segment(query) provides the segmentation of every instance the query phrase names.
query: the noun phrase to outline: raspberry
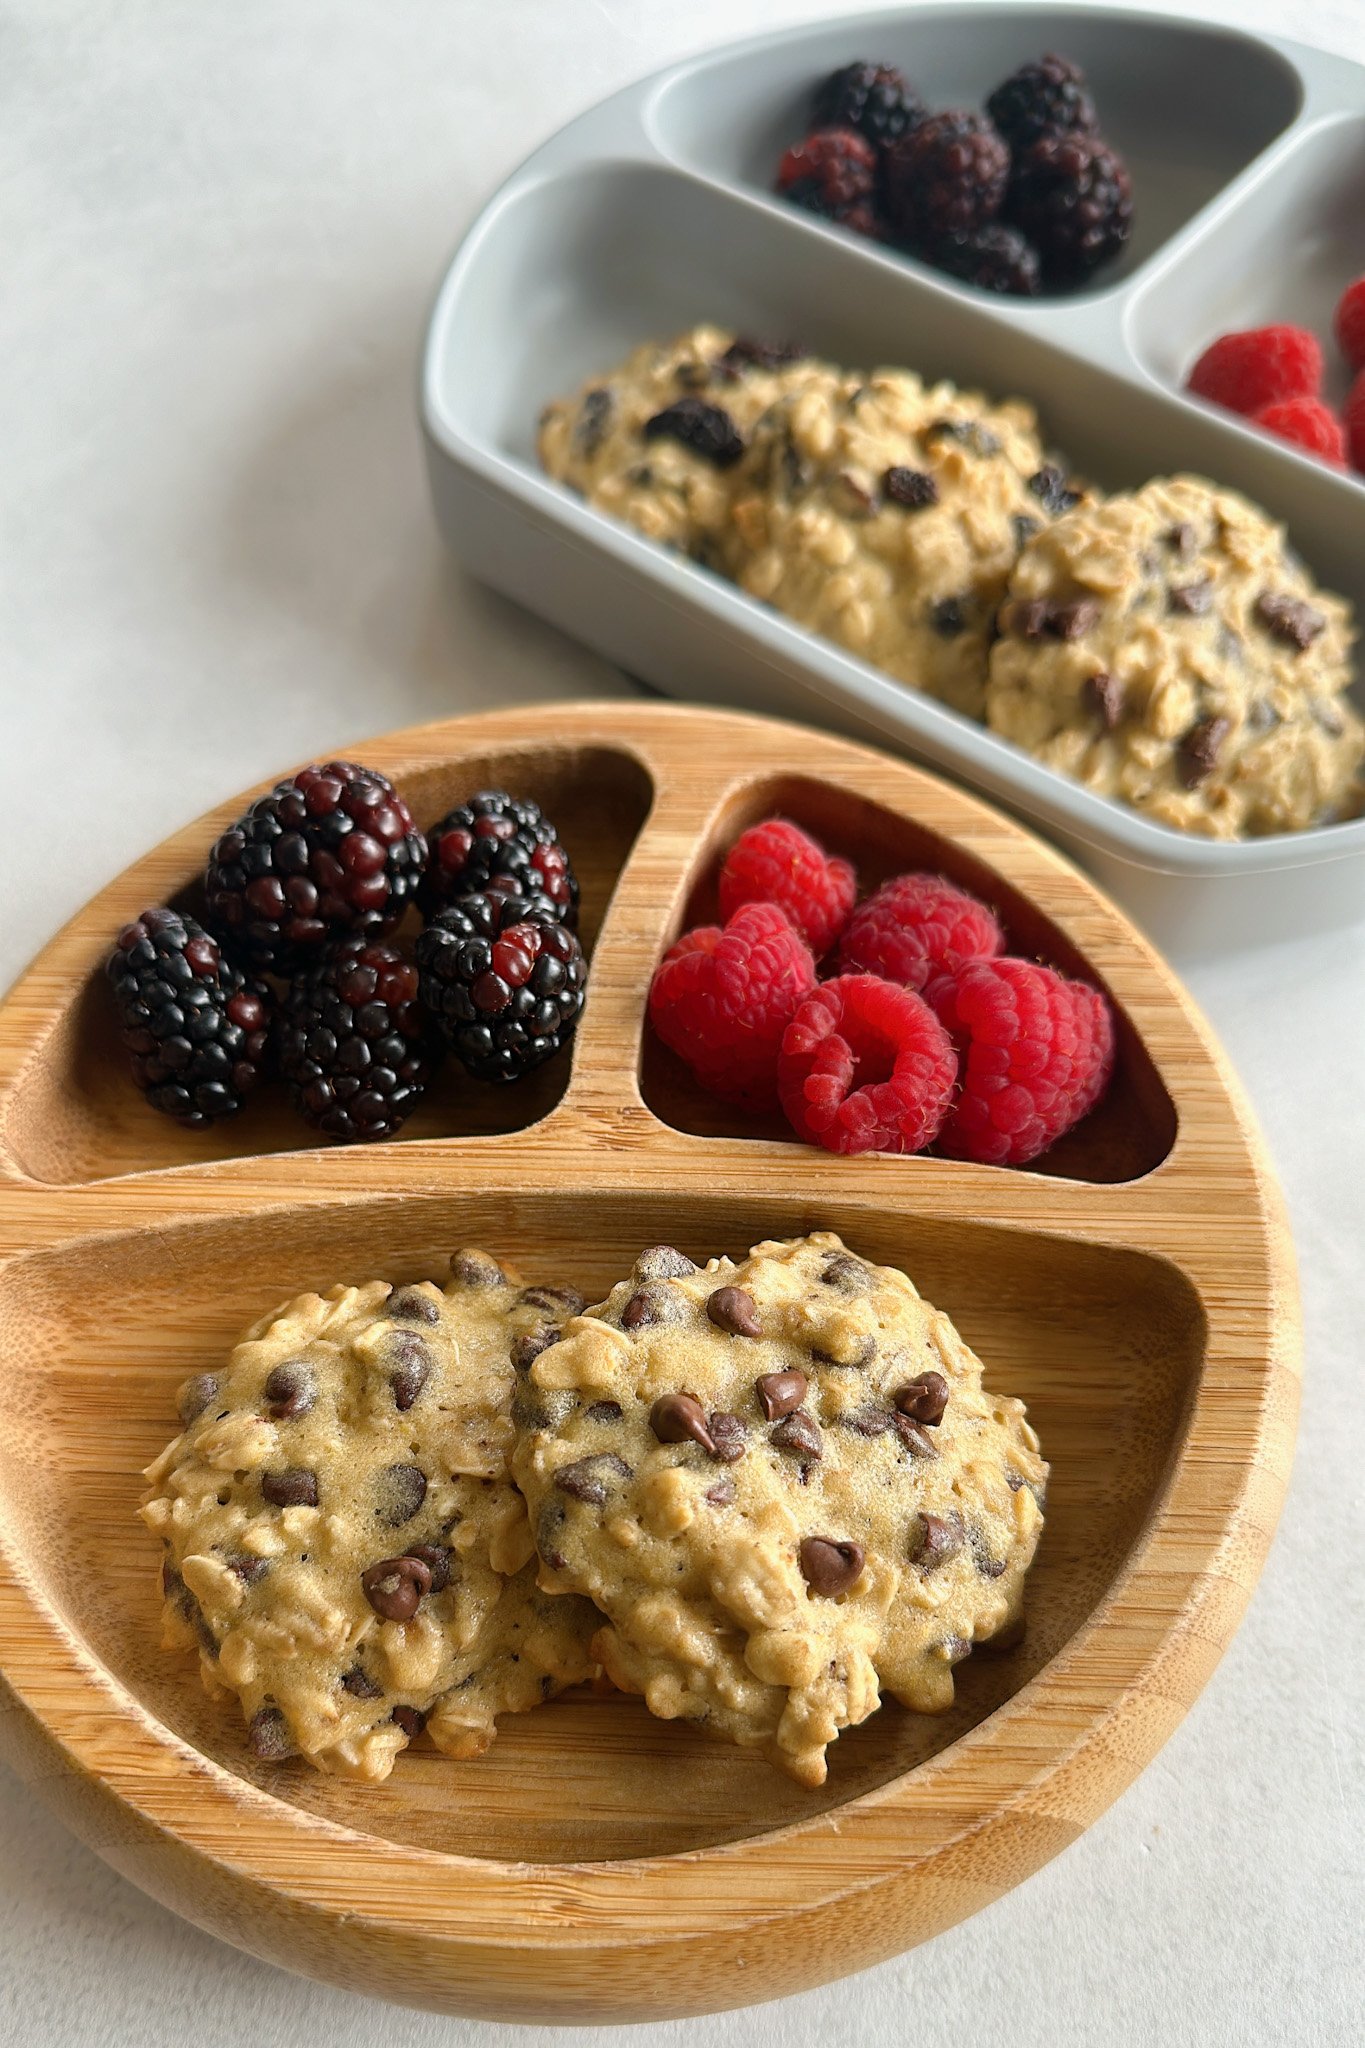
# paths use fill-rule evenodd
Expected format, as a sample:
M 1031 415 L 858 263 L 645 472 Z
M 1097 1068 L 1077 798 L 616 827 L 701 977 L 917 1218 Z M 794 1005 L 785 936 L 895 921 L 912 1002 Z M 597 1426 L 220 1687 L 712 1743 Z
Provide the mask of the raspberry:
M 1354 381 L 1344 409 L 1344 417 L 1351 461 L 1358 472 L 1365 473 L 1365 370 Z
M 477 1078 L 500 1083 L 516 1081 L 561 1050 L 573 1034 L 584 1001 L 587 970 L 579 939 L 560 922 L 555 908 L 545 897 L 509 895 L 492 890 L 463 897 L 436 915 L 421 933 L 416 946 L 422 999 L 466 1070 Z
M 816 984 L 812 953 L 784 911 L 771 903 L 744 904 L 722 927 L 700 927 L 685 935 L 668 952 L 654 974 L 649 997 L 650 1019 L 661 1041 L 684 1060 L 702 1085 L 722 1098 L 759 1109 L 777 1106 L 777 1063 L 783 1032 L 800 1002 Z
M 728 921 L 739 908 L 750 902 L 774 903 L 784 909 L 818 960 L 829 950 L 844 928 L 856 899 L 856 872 L 845 859 L 828 857 L 819 843 L 790 821 L 777 816 L 747 829 L 731 847 L 718 880 L 721 915 Z
M 960 1056 L 961 1093 L 939 1136 L 939 1150 L 949 1156 L 994 1165 L 1022 1165 L 1039 1156 L 1097 1103 L 1109 1082 L 1114 1058 L 1113 1020 L 1106 998 L 1087 984 L 1066 981 L 1053 970 L 1030 961 L 1007 957 L 969 964 L 955 977 L 945 975 L 930 983 L 925 995 L 952 1037 Z
M 1253 423 L 1273 435 L 1301 448 L 1335 466 L 1346 467 L 1346 436 L 1341 422 L 1333 412 L 1317 398 L 1299 397 L 1277 402 L 1257 411 L 1252 417 Z
M 256 964 L 288 973 L 335 939 L 379 935 L 395 926 L 417 889 L 428 849 L 407 808 L 383 774 L 344 762 L 308 766 L 257 800 L 211 850 L 205 885 L 209 918 L 230 949 Z
M 926 245 L 946 236 L 972 233 L 997 215 L 1008 184 L 1010 159 L 1006 145 L 986 117 L 972 110 L 951 110 L 928 117 L 901 140 L 887 155 L 886 168 L 889 201 L 894 226 L 912 242 Z
M 996 222 L 968 234 L 949 236 L 925 250 L 926 259 L 950 275 L 986 291 L 1019 296 L 1036 296 L 1041 288 L 1041 271 L 1038 253 L 1018 230 Z
M 1122 160 L 1100 137 L 1078 133 L 1045 135 L 1025 149 L 1016 161 L 1006 204 L 1007 215 L 1038 248 L 1046 282 L 1064 288 L 1079 285 L 1090 273 L 1119 253 L 1130 237 L 1133 217 L 1131 178 Z
M 223 957 L 218 942 L 193 920 L 165 907 L 146 910 L 120 933 L 106 970 L 118 1005 L 123 1042 L 130 1055 L 134 1079 L 152 1107 L 192 1129 L 202 1129 L 239 1111 L 267 1061 L 270 1014 L 268 991 L 249 981 Z
M 992 958 L 1004 949 L 1004 935 L 993 913 L 977 899 L 935 874 L 915 873 L 893 877 L 855 911 L 844 934 L 839 956 L 840 972 L 872 974 L 919 992 L 939 973 L 954 974 L 971 961 Z
M 1068 132 L 1098 134 L 1098 116 L 1081 68 L 1064 56 L 1049 53 L 1036 62 L 1023 65 L 997 88 L 986 102 L 986 110 L 1013 152 L 1022 152 L 1044 134 Z
M 282 1006 L 279 1036 L 279 1065 L 297 1110 L 307 1122 L 334 1138 L 371 1141 L 392 1138 L 419 1103 L 440 1060 L 441 1046 L 419 999 L 417 969 L 393 944 L 361 938 L 347 942 L 327 959 L 297 976 Z
M 922 1150 L 937 1135 L 951 1102 L 958 1062 L 946 1029 L 919 995 L 870 975 L 853 973 L 822 984 L 800 1005 L 783 1035 L 778 1073 L 782 1106 L 799 1137 L 842 1155 L 865 1152 L 912 1153 Z
M 1319 395 L 1323 372 L 1322 350 L 1314 334 L 1289 324 L 1223 334 L 1204 351 L 1191 369 L 1186 386 L 1194 394 L 1229 411 L 1248 416 L 1282 400 Z
M 1350 284 L 1339 301 L 1334 318 L 1334 333 L 1338 346 L 1353 371 L 1365 370 L 1365 275 Z
M 924 117 L 924 105 L 897 66 L 859 61 L 835 71 L 817 89 L 813 110 L 816 127 L 855 130 L 878 148 L 887 148 Z
M 868 140 L 850 128 L 819 129 L 784 154 L 779 167 L 776 189 L 795 205 L 836 220 L 844 219 L 852 209 L 872 200 L 876 184 L 877 154 Z
M 429 830 L 429 859 L 416 896 L 425 919 L 467 894 L 493 892 L 523 895 L 535 893 L 549 898 L 563 923 L 576 929 L 579 886 L 570 861 L 553 826 L 536 803 L 498 790 L 480 792 L 446 814 Z

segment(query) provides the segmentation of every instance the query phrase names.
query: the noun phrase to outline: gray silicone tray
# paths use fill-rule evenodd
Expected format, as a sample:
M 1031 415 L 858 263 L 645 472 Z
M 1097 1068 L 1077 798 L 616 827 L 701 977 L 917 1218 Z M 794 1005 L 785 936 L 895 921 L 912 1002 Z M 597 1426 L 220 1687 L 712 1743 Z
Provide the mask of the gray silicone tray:
M 1365 487 L 1181 394 L 1184 370 L 1217 331 L 1279 317 L 1305 321 L 1327 336 L 1336 295 L 1365 265 L 1365 70 L 1304 47 L 1169 17 L 1093 9 L 1011 7 L 882 11 L 765 36 L 671 68 L 618 93 L 551 138 L 499 191 L 468 233 L 440 289 L 428 335 L 421 395 L 433 494 L 445 535 L 474 572 L 668 693 L 812 720 L 888 743 L 974 784 L 1072 851 L 1168 949 L 1189 958 L 1339 924 L 1365 914 L 1365 820 L 1232 846 L 1188 838 L 1070 783 L 1001 740 L 790 623 L 727 583 L 598 514 L 540 473 L 533 449 L 539 408 L 643 341 L 707 320 L 802 342 L 848 367 L 890 363 L 1037 402 L 1047 434 L 1083 472 L 1112 489 L 1176 470 L 1200 471 L 1246 492 L 1282 519 L 1321 581 L 1350 595 L 1365 619 Z M 1107 131 L 1133 167 L 1140 223 L 1124 262 L 1084 296 L 1033 302 L 992 298 L 789 207 L 768 190 L 780 147 L 799 134 L 813 82 L 856 55 L 899 62 L 935 104 L 976 103 L 1020 61 L 1059 47 L 1089 71 Z

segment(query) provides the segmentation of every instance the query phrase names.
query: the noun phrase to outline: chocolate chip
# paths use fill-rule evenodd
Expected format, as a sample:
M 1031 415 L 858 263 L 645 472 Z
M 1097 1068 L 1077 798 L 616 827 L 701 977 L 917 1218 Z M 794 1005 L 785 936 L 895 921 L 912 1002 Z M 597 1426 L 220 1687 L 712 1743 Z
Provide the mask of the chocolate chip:
M 782 1451 L 817 1460 L 822 1457 L 822 1438 L 818 1425 L 806 1411 L 798 1409 L 789 1414 L 770 1431 L 769 1441 Z
M 1097 600 L 1086 598 L 1065 605 L 1053 607 L 1048 630 L 1062 641 L 1074 641 L 1093 629 L 1100 617 L 1101 608 Z
M 696 1272 L 697 1268 L 692 1260 L 672 1246 L 663 1245 L 644 1250 L 636 1260 L 634 1270 L 636 1279 L 644 1281 L 686 1277 Z
M 248 1737 L 251 1750 L 256 1757 L 265 1761 L 280 1761 L 294 1754 L 295 1747 L 282 1711 L 277 1706 L 263 1706 L 253 1716 L 249 1724 Z
M 886 468 L 882 478 L 882 487 L 886 497 L 893 502 L 909 509 L 922 509 L 934 506 L 940 501 L 937 482 L 932 475 L 899 465 Z
M 864 1548 L 856 1542 L 813 1536 L 802 1540 L 798 1549 L 798 1561 L 803 1577 L 814 1594 L 831 1597 L 849 1590 L 862 1575 L 865 1559 Z
M 605 1502 L 609 1485 L 618 1480 L 631 1478 L 631 1468 L 615 1453 L 597 1453 L 561 1467 L 554 1474 L 554 1486 L 572 1498 L 591 1505 L 600 1506 Z
M 875 500 L 871 491 L 852 473 L 845 471 L 838 474 L 835 481 L 841 503 L 838 509 L 842 509 L 848 517 L 869 517 L 875 508 Z
M 997 619 L 1000 633 L 1031 640 L 1043 639 L 1049 629 L 1052 608 L 1044 599 L 1015 600 L 1002 606 Z
M 994 1579 L 1002 1575 L 1006 1567 L 1006 1560 L 996 1559 L 991 1555 L 984 1532 L 978 1526 L 973 1526 L 968 1534 L 975 1568 L 982 1577 Z
M 486 1254 L 472 1249 L 461 1249 L 451 1257 L 450 1266 L 452 1280 L 462 1286 L 474 1288 L 488 1288 L 505 1284 L 505 1275 L 496 1262 Z
M 719 1462 L 734 1463 L 744 1455 L 747 1448 L 748 1431 L 747 1426 L 741 1417 L 729 1411 L 713 1411 L 709 1419 L 709 1426 L 714 1445 L 712 1454 Z
M 963 600 L 955 597 L 947 597 L 933 603 L 930 609 L 931 622 L 935 631 L 943 638 L 954 638 L 966 629 L 966 612 Z
M 270 1568 L 267 1559 L 243 1553 L 227 1558 L 228 1567 L 245 1585 L 250 1586 L 259 1582 Z
M 319 1494 L 316 1472 L 306 1468 L 296 1467 L 277 1472 L 262 1472 L 260 1485 L 263 1499 L 270 1504 L 282 1508 L 297 1506 L 314 1507 L 318 1506 Z
M 711 381 L 712 370 L 706 364 L 685 360 L 677 364 L 674 372 L 675 380 L 682 389 L 693 391 L 703 389 Z
M 1028 488 L 1052 516 L 1060 516 L 1080 503 L 1081 493 L 1071 487 L 1064 471 L 1055 465 L 1046 465 L 1028 479 Z
M 1320 729 L 1330 737 L 1336 738 L 1341 736 L 1345 728 L 1338 707 L 1324 699 L 1318 698 L 1313 700 L 1311 708 L 1313 719 Z
M 274 1367 L 265 1381 L 263 1392 L 267 1415 L 274 1420 L 295 1419 L 311 1410 L 316 1401 L 316 1378 L 310 1367 L 302 1360 L 290 1360 Z
M 731 467 L 744 453 L 744 441 L 732 417 L 722 408 L 695 396 L 687 396 L 678 400 L 646 421 L 642 430 L 644 440 L 649 441 L 662 437 L 675 440 L 700 457 L 720 467 Z
M 1230 720 L 1221 716 L 1211 716 L 1198 722 L 1188 730 L 1180 741 L 1176 765 L 1185 788 L 1192 789 L 1204 782 L 1213 771 L 1223 744 L 1230 730 Z
M 375 1699 L 383 1696 L 383 1688 L 360 1667 L 356 1666 L 342 1676 L 340 1683 L 343 1689 L 351 1696 L 361 1699 Z
M 689 1318 L 690 1306 L 685 1297 L 663 1283 L 655 1283 L 638 1289 L 626 1301 L 620 1315 L 620 1326 L 626 1330 L 678 1323 Z
M 429 1592 L 437 1595 L 449 1585 L 452 1573 L 453 1559 L 451 1550 L 443 1545 L 423 1543 L 412 1546 L 407 1554 L 426 1564 L 431 1575 Z
M 955 1555 L 963 1547 L 964 1531 L 959 1517 L 955 1516 L 946 1518 L 923 1510 L 918 1517 L 918 1532 L 911 1549 L 911 1561 L 919 1564 L 922 1570 L 931 1570 Z
M 1173 614 L 1193 616 L 1205 616 L 1212 608 L 1214 592 L 1211 580 L 1205 579 L 1187 585 L 1170 587 L 1168 598 L 1168 608 Z
M 708 1503 L 716 1507 L 728 1506 L 733 1503 L 735 1496 L 734 1482 L 727 1477 L 722 1477 L 714 1482 L 706 1491 L 704 1497 Z
M 513 1340 L 510 1350 L 511 1361 L 515 1371 L 520 1374 L 528 1372 L 531 1366 L 544 1350 L 561 1341 L 563 1331 L 551 1325 L 542 1325 L 539 1329 L 520 1336 Z
M 892 1410 L 870 1404 L 859 1409 L 847 1412 L 839 1418 L 841 1425 L 859 1436 L 870 1438 L 894 1430 L 896 1419 Z
M 416 1289 L 404 1289 L 391 1296 L 386 1308 L 386 1313 L 390 1318 L 433 1325 L 440 1321 L 440 1307 L 438 1301 Z
M 773 371 L 804 359 L 809 352 L 801 345 L 793 342 L 769 342 L 747 336 L 738 336 L 719 358 L 719 367 L 724 371 L 737 375 L 750 366 Z
M 217 1397 L 220 1384 L 218 1377 L 210 1373 L 201 1373 L 185 1381 L 179 1389 L 177 1397 L 177 1412 L 182 1425 L 187 1427 L 195 1421 Z
M 603 386 L 587 391 L 583 399 L 574 435 L 576 446 L 583 455 L 591 455 L 600 447 L 609 426 L 614 409 L 614 400 L 611 391 Z
M 390 1718 L 410 1740 L 419 1737 L 426 1727 L 427 1714 L 411 1705 L 399 1704 L 393 1708 Z
M 1006 1483 L 1011 1491 L 1016 1492 L 1022 1488 L 1026 1483 L 1024 1475 L 1013 1469 L 1008 1469 L 1006 1473 Z
M 587 1408 L 586 1413 L 589 1419 L 597 1423 L 618 1421 L 622 1412 L 620 1405 L 616 1401 L 604 1399 L 594 1402 Z
M 774 1421 L 791 1413 L 800 1406 L 808 1390 L 807 1376 L 796 1368 L 776 1371 L 760 1376 L 755 1382 L 755 1394 L 766 1420 Z
M 380 1561 L 361 1573 L 362 1588 L 373 1611 L 385 1620 L 404 1622 L 414 1617 L 422 1598 L 431 1588 L 431 1574 L 428 1565 L 416 1556 L 405 1555 Z
M 1287 594 L 1266 592 L 1257 599 L 1254 609 L 1255 617 L 1273 637 L 1293 646 L 1300 652 L 1305 651 L 1326 628 L 1326 617 L 1305 602 Z
M 846 1250 L 840 1249 L 825 1254 L 819 1277 L 821 1283 L 832 1287 L 842 1293 L 853 1295 L 870 1292 L 874 1283 L 871 1271 L 865 1263 Z
M 723 1286 L 709 1295 L 706 1306 L 708 1317 L 716 1327 L 730 1334 L 755 1339 L 761 1335 L 761 1326 L 756 1305 L 748 1290 L 735 1286 Z
M 950 1397 L 950 1389 L 946 1377 L 930 1369 L 895 1390 L 892 1396 L 894 1406 L 902 1415 L 928 1426 L 935 1426 L 941 1421 Z
M 902 1445 L 915 1458 L 934 1459 L 939 1455 L 923 1424 L 897 1412 L 892 1416 L 893 1424 Z
M 655 1400 L 650 1411 L 650 1424 L 655 1436 L 660 1442 L 673 1443 L 690 1440 L 699 1444 L 709 1453 L 715 1450 L 714 1440 L 706 1422 L 705 1412 L 700 1401 L 692 1394 L 680 1391 L 667 1393 Z
M 1171 526 L 1165 537 L 1167 544 L 1179 555 L 1187 558 L 1195 552 L 1197 544 L 1197 535 L 1194 527 L 1185 521 Z
M 420 1468 L 410 1463 L 396 1463 L 382 1469 L 376 1476 L 376 1517 L 387 1526 L 395 1528 L 403 1526 L 421 1509 L 427 1493 L 427 1477 Z
M 1014 514 L 1011 522 L 1017 548 L 1022 551 L 1042 530 L 1042 522 L 1028 514 Z
M 967 1639 L 958 1635 L 950 1635 L 944 1639 L 942 1645 L 945 1661 L 951 1666 L 955 1666 L 971 1655 L 973 1644 Z
M 976 421 L 943 418 L 933 423 L 925 430 L 923 438 L 927 443 L 939 439 L 947 439 L 968 448 L 978 456 L 985 458 L 1000 453 L 1000 442 L 996 435 Z
M 580 1316 L 586 1306 L 585 1297 L 573 1289 L 547 1286 L 535 1286 L 524 1289 L 518 1298 L 518 1305 L 524 1305 L 551 1316 Z
M 1124 687 L 1117 677 L 1106 671 L 1100 671 L 1087 678 L 1083 686 L 1084 701 L 1106 731 L 1112 731 L 1121 723 L 1124 707 Z
M 434 1362 L 429 1347 L 416 1333 L 401 1331 L 394 1334 L 387 1349 L 387 1357 L 391 1366 L 390 1381 L 396 1408 L 402 1413 L 411 1409 L 430 1376 Z

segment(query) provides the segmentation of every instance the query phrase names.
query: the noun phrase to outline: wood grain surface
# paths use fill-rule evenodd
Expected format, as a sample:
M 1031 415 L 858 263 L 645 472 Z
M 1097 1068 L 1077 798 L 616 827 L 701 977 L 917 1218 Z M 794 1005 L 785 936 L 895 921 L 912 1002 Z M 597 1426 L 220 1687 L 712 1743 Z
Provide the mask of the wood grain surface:
M 591 990 L 572 1054 L 502 1094 L 449 1076 L 397 1142 L 320 1150 L 273 1091 L 215 1134 L 189 1134 L 148 1111 L 126 1076 L 100 974 L 114 931 L 145 906 L 171 897 L 190 906 L 208 842 L 243 806 L 240 796 L 177 835 L 113 883 L 52 942 L 0 1009 L 0 1748 L 104 1857 L 175 1911 L 268 1960 L 368 1993 L 450 2012 L 543 2021 L 655 2019 L 768 1999 L 877 1962 L 975 1911 L 1070 1842 L 1149 1760 L 1193 1700 L 1235 1627 L 1265 1556 L 1286 1484 L 1297 1410 L 1300 1335 L 1293 1261 L 1278 1194 L 1242 1094 L 1187 994 L 1126 920 L 1066 862 L 1000 814 L 906 764 L 802 728 L 694 709 L 606 704 L 524 710 L 430 725 L 343 750 L 394 777 L 422 822 L 489 782 L 538 797 L 558 821 L 582 878 Z M 211 1705 L 190 1665 L 158 1650 L 157 1556 L 134 1514 L 141 1468 L 173 1431 L 172 1389 L 283 1296 L 337 1281 L 438 1273 L 449 1250 L 472 1241 L 595 1295 L 660 1239 L 703 1257 L 819 1226 L 906 1270 L 984 1357 L 988 1383 L 1026 1398 L 1054 1470 L 1023 1642 L 960 1667 L 954 1711 L 932 1720 L 890 1706 L 834 1745 L 828 1783 L 814 1794 L 628 1699 L 582 1694 L 507 1722 L 489 1755 L 461 1765 L 417 1747 L 382 1788 L 363 1788 L 248 1757 L 236 1708 Z M 722 851 L 743 824 L 779 808 L 858 861 L 866 883 L 912 864 L 942 868 L 998 905 L 1016 951 L 1037 952 L 1102 982 L 1120 1013 L 1120 1073 L 1108 1101 L 1034 1172 L 814 1152 L 709 1104 L 642 1028 L 648 978 L 662 946 L 711 903 Z

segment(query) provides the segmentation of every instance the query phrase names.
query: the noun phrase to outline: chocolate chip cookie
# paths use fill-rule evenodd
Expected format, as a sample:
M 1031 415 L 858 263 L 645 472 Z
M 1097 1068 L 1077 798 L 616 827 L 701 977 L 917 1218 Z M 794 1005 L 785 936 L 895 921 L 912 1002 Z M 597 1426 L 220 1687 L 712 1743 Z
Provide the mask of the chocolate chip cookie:
M 374 1781 L 386 1778 L 399 1751 L 424 1728 L 447 1754 L 472 1757 L 489 1746 L 498 1714 L 522 1710 L 591 1673 L 588 1643 L 597 1618 L 583 1600 L 553 1600 L 538 1589 L 526 1507 L 509 1479 L 513 1358 L 548 1341 L 583 1303 L 567 1290 L 530 1288 L 485 1253 L 457 1252 L 446 1285 L 375 1282 L 297 1297 L 247 1332 L 222 1371 L 198 1374 L 179 1389 L 181 1433 L 149 1468 L 141 1518 L 163 1542 L 164 1644 L 198 1650 L 204 1684 L 213 1696 L 238 1695 L 257 1756 L 276 1760 L 298 1753 L 322 1770 Z
M 1319 589 L 1286 548 L 1284 531 L 1243 497 L 1187 475 L 1076 509 L 1038 534 L 1022 552 L 999 616 L 1000 636 L 991 654 L 985 713 L 990 727 L 1053 768 L 1170 826 L 1222 839 L 1297 830 L 1355 812 L 1365 728 L 1348 699 L 1352 622 L 1345 601 Z
M 1020 1402 L 983 1391 L 979 1361 L 901 1272 L 867 1264 L 824 1233 L 789 1243 L 762 1243 L 741 1263 L 716 1258 L 702 1270 L 670 1247 L 647 1251 L 609 1296 L 526 1362 L 512 1410 L 519 1434 L 512 1466 L 527 1500 L 547 1590 L 590 1596 L 608 1618 L 593 1646 L 611 1678 L 665 1718 L 685 1718 L 736 1744 L 759 1751 L 807 1786 L 824 1781 L 828 1742 L 875 1711 L 883 1689 L 916 1711 L 943 1711 L 953 1700 L 953 1667 L 979 1643 L 1018 1621 L 1025 1575 L 1040 1536 L 1046 1468 Z

